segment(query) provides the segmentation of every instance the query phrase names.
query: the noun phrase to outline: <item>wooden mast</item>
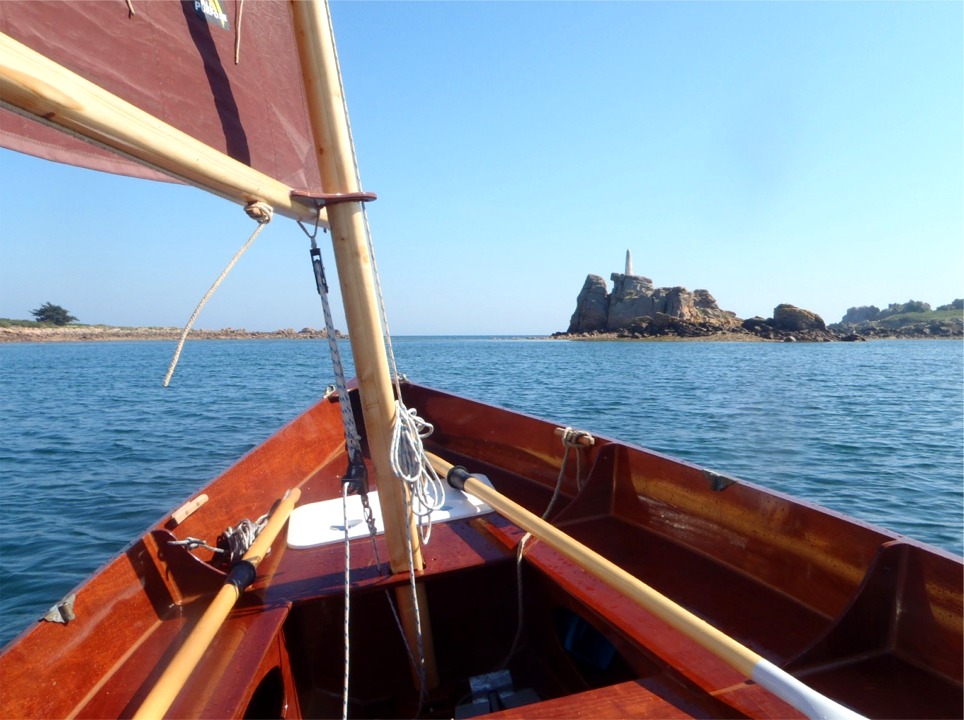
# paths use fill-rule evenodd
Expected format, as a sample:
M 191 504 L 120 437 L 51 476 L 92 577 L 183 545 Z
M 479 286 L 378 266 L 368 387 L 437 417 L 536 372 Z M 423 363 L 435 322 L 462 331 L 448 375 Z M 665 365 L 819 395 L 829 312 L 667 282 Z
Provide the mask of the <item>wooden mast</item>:
M 407 572 L 409 567 L 409 542 L 413 550 L 415 569 L 420 570 L 423 565 L 419 533 L 413 517 L 407 510 L 408 489 L 391 470 L 390 449 L 395 407 L 394 393 L 383 335 L 364 218 L 360 202 L 345 202 L 328 206 L 328 220 L 349 332 L 372 465 L 383 514 L 392 572 Z M 319 167 L 325 193 L 361 193 L 327 2 L 292 1 L 293 19 Z M 417 588 L 428 689 L 438 684 L 424 587 L 419 583 Z M 416 617 L 411 595 L 407 588 L 400 588 L 396 593 L 410 646 L 415 649 Z

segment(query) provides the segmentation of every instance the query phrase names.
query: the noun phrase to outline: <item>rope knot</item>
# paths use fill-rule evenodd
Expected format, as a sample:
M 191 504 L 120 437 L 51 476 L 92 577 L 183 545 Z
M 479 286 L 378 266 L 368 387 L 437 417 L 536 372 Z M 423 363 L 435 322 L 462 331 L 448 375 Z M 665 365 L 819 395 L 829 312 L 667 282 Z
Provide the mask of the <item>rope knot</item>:
M 254 201 L 247 204 L 244 208 L 249 217 L 255 220 L 260 224 L 267 224 L 273 219 L 273 208 L 268 203 L 261 201 Z
M 587 431 L 575 429 L 571 427 L 566 427 L 563 432 L 562 441 L 565 447 L 570 448 L 578 448 L 586 446 L 593 445 L 595 441 L 594 437 Z

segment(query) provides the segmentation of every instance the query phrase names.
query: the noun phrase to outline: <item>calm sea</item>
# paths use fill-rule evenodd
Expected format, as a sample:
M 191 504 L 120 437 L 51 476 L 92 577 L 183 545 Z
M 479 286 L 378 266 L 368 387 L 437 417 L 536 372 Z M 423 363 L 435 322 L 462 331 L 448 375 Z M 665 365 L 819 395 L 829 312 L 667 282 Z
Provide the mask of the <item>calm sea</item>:
M 820 344 L 571 342 L 499 338 L 401 338 L 394 341 L 399 367 L 411 380 L 636 443 L 828 506 L 960 554 L 962 550 L 962 475 L 964 471 L 964 358 L 960 341 L 890 341 Z M 160 387 L 173 347 L 173 342 L 0 344 L 0 643 L 4 644 L 148 526 L 318 398 L 334 378 L 323 341 L 199 341 L 188 343 L 170 389 Z

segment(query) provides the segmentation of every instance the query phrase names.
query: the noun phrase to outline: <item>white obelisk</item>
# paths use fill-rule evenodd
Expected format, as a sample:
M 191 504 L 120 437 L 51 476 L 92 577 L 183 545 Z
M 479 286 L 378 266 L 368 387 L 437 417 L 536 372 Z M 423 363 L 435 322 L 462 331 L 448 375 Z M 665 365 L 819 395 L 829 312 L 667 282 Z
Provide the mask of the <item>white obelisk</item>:
M 629 276 L 633 275 L 632 260 L 631 252 L 628 248 L 626 252 L 625 271 L 625 275 Z

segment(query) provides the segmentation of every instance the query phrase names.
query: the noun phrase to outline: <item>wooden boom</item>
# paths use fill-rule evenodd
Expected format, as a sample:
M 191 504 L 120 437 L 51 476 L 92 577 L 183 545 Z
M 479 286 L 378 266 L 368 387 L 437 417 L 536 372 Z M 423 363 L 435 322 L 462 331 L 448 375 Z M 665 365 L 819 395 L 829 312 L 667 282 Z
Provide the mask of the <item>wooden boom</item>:
M 304 204 L 291 198 L 292 188 L 234 159 L 147 113 L 4 34 L 0 32 L 0 104 L 18 113 L 84 138 L 185 182 L 245 206 L 254 201 L 268 202 L 277 213 L 295 219 L 314 222 L 317 212 L 313 204 Z

